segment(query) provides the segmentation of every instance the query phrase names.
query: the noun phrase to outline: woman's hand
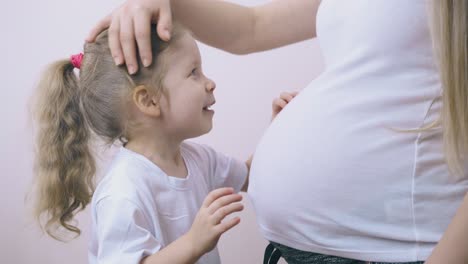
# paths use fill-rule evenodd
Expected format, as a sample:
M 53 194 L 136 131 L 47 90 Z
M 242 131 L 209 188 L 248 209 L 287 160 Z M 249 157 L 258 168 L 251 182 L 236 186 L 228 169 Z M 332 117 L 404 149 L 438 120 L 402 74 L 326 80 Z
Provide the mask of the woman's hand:
M 150 36 L 151 32 L 151 24 L 157 24 L 157 32 L 162 40 L 169 41 L 172 27 L 172 17 L 170 0 L 128 0 L 94 26 L 86 39 L 87 42 L 93 42 L 100 33 L 109 27 L 109 44 L 112 55 L 116 64 L 119 65 L 126 63 L 129 73 L 132 74 L 138 70 L 138 66 L 136 53 L 138 49 L 141 60 L 144 66 L 148 66 L 152 63 L 151 40 Z
M 191 228 L 187 234 L 187 236 L 192 242 L 196 255 L 202 255 L 212 250 L 216 245 L 221 235 L 235 226 L 240 222 L 240 218 L 236 217 L 222 222 L 226 217 L 235 212 L 243 211 L 243 205 L 239 203 L 242 199 L 241 194 L 236 194 L 232 188 L 221 188 L 210 192 L 204 201 L 193 223 Z
M 281 112 L 284 107 L 293 100 L 293 98 L 300 92 L 294 91 L 292 92 L 282 92 L 280 95 L 280 97 L 274 99 L 272 103 L 272 120 L 276 117 L 279 112 Z

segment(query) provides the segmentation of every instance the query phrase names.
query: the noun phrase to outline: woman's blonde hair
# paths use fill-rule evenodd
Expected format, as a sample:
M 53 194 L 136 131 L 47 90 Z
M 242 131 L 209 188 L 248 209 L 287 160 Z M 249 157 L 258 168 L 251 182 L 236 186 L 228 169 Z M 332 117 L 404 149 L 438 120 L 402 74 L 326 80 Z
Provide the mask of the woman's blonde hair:
M 170 62 L 164 60 L 164 55 L 169 46 L 179 38 L 182 29 L 174 28 L 170 42 L 165 42 L 158 38 L 154 26 L 151 35 L 153 65 L 145 69 L 139 61 L 140 71 L 134 75 L 129 75 L 124 67 L 115 65 L 108 46 L 108 31 L 101 33 L 95 42 L 84 44 L 84 55 L 78 78 L 70 60 L 61 60 L 49 65 L 39 82 L 33 112 L 33 118 L 37 128 L 35 166 L 35 200 L 34 213 L 42 227 L 51 237 L 60 240 L 70 231 L 79 237 L 80 229 L 72 222 L 75 215 L 89 204 L 94 191 L 96 167 L 90 144 L 93 135 L 110 145 L 119 140 L 125 142 L 129 137 L 129 121 L 124 107 L 130 98 L 133 88 L 139 85 L 144 85 L 159 92 L 162 86 L 165 64 Z
M 441 123 L 443 128 L 444 144 L 447 162 L 452 172 L 461 175 L 465 166 L 463 164 L 466 160 L 466 155 L 468 148 L 468 59 L 467 33 L 468 25 L 468 0 L 433 0 L 433 17 L 432 22 L 435 47 L 439 62 L 441 80 L 443 87 L 443 104 L 441 116 Z

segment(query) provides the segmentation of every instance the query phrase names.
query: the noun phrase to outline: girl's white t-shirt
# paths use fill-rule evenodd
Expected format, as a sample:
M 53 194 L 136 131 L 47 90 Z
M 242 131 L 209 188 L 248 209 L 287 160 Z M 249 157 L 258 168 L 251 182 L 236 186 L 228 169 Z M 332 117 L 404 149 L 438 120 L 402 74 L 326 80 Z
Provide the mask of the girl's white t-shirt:
M 298 95 L 275 119 L 259 143 L 251 166 L 249 193 L 255 209 L 260 230 L 265 238 L 300 250 L 370 261 L 393 262 L 425 260 L 445 230 L 468 189 L 467 176 L 462 179 L 450 175 L 444 159 L 441 128 L 423 132 L 402 132 L 401 130 L 420 128 L 438 119 L 441 106 L 441 85 L 433 52 L 429 26 L 429 0 L 322 0 L 317 16 L 317 34 L 326 65 L 324 72 Z
M 204 200 L 210 191 L 223 187 L 232 187 L 238 192 L 242 188 L 248 173 L 245 163 L 224 155 L 207 146 L 186 142 L 181 145 L 181 153 L 189 173 L 186 178 L 178 178 L 166 175 L 159 167 L 142 155 L 122 147 L 114 158 L 106 175 L 97 187 L 92 200 L 92 230 L 88 253 L 90 264 L 139 264 L 144 257 L 155 253 L 168 245 L 189 231 L 190 227 Z M 203 256 L 197 263 L 202 264 L 213 264 L 220 263 L 220 257 L 216 248 Z M 187 249 L 181 248 L 181 252 Z

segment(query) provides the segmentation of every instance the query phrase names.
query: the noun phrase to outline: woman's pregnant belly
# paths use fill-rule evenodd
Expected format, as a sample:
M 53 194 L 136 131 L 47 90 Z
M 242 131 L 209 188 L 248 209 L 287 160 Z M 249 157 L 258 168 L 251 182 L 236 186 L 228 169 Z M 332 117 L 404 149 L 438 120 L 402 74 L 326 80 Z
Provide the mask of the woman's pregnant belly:
M 324 87 L 320 81 L 316 81 L 297 96 L 277 117 L 266 132 L 257 147 L 251 169 L 250 176 L 249 194 L 255 209 L 259 225 L 266 239 L 274 240 L 299 249 L 310 250 L 309 245 L 338 248 L 349 245 L 348 237 L 359 244 L 359 237 L 384 237 L 399 240 L 411 240 L 412 233 L 407 230 L 411 225 L 411 185 L 415 153 L 414 144 L 418 133 L 399 133 L 391 128 L 404 129 L 419 127 L 431 102 L 425 98 L 411 93 L 402 95 L 403 100 L 386 87 L 379 87 L 381 82 L 361 82 L 359 86 L 349 83 L 353 89 L 333 89 L 338 85 L 328 81 L 328 86 Z M 388 246 L 385 242 L 379 245 L 384 250 Z

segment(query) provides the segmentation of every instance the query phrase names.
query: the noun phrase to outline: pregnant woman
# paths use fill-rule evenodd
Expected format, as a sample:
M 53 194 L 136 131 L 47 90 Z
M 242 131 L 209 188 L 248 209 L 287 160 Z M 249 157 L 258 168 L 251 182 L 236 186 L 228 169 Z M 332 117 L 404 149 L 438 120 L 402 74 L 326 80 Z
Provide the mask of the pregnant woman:
M 427 259 L 448 226 L 468 189 L 467 176 L 450 174 L 444 154 L 442 128 L 422 129 L 429 127 L 439 120 L 442 105 L 442 88 L 431 38 L 429 10 L 430 0 L 355 0 L 351 1 L 329 0 L 277 0 L 255 7 L 246 7 L 222 1 L 206 0 L 129 0 L 94 27 L 87 41 L 92 41 L 98 32 L 110 26 L 110 46 L 117 65 L 125 63 L 131 73 L 137 72 L 136 46 L 143 65 L 150 65 L 149 34 L 151 21 L 158 21 L 158 34 L 168 40 L 173 16 L 190 29 L 198 40 L 229 52 L 243 54 L 262 51 L 317 37 L 325 60 L 325 71 L 299 94 L 276 118 L 258 145 L 252 165 L 249 191 L 263 236 L 271 242 L 268 253 L 280 254 L 290 263 L 418 263 Z

